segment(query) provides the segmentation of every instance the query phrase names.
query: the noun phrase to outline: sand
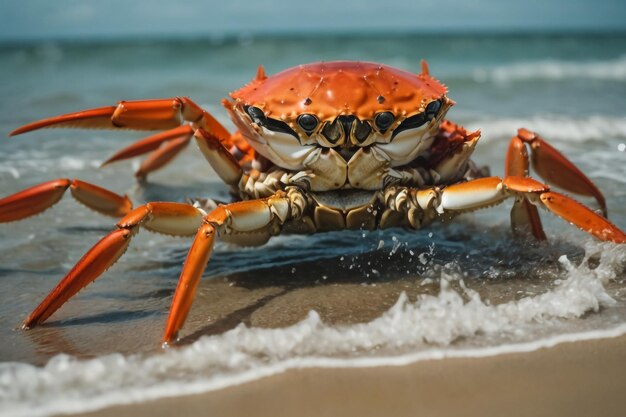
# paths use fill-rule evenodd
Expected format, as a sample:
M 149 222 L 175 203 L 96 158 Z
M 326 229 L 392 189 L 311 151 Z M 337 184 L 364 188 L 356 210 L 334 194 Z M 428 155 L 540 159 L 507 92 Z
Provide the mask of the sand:
M 127 416 L 222 416 L 273 416 L 360 416 L 509 416 L 604 416 L 626 416 L 626 336 L 617 338 L 568 343 L 528 353 L 508 354 L 484 358 L 429 360 L 398 367 L 310 369 L 297 369 L 245 384 L 203 394 L 164 399 L 126 406 L 116 406 L 84 415 L 92 417 Z

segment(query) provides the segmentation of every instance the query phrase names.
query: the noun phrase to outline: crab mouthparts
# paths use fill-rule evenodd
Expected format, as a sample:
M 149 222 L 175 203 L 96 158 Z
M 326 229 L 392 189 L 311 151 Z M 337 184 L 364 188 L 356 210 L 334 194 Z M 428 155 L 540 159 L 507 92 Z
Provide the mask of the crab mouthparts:
M 346 137 L 349 137 L 351 132 L 353 123 L 357 120 L 356 116 L 350 115 L 348 116 L 339 116 L 337 119 L 338 121 L 341 125 L 343 129 L 344 133 Z
M 360 149 L 363 149 L 360 147 L 353 146 L 351 147 L 344 147 L 334 148 L 341 156 L 346 162 L 346 163 L 350 161 L 353 155 Z
M 341 142 L 345 144 L 351 143 L 356 144 L 360 144 L 366 141 L 372 131 L 370 124 L 368 122 L 359 120 L 355 115 L 343 115 L 338 117 L 332 122 L 327 122 L 321 133 L 332 143 L 337 143 L 341 135 L 345 139 Z

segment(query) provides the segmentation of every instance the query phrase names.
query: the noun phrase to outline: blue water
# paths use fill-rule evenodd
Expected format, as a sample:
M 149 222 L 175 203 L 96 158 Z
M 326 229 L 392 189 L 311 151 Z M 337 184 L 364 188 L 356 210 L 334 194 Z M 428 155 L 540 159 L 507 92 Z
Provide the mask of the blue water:
M 231 343 L 235 331 L 254 346 L 245 365 L 236 366 L 226 357 L 191 371 L 184 366 L 187 350 L 161 356 L 159 342 L 172 294 L 190 241 L 142 232 L 118 264 L 59 310 L 45 326 L 26 332 L 18 329 L 21 321 L 92 244 L 111 229 L 114 222 L 86 209 L 67 197 L 52 209 L 34 218 L 0 227 L 0 362 L 21 362 L 9 369 L 0 364 L 0 410 L 16 412 L 35 400 L 26 386 L 36 383 L 41 415 L 61 394 L 44 382 L 59 365 L 72 376 L 123 357 L 117 376 L 162 359 L 163 369 L 179 369 L 177 385 L 203 378 L 235 377 L 260 365 L 312 357 L 343 358 L 414 353 L 430 348 L 451 349 L 491 347 L 592 330 L 608 330 L 626 324 L 626 249 L 610 244 L 600 244 L 552 215 L 543 214 L 550 245 L 525 245 L 510 238 L 507 204 L 462 217 L 453 224 L 420 231 L 348 232 L 275 238 L 263 248 L 245 249 L 218 243 L 182 336 L 182 343 L 211 359 L 211 348 L 229 346 L 234 356 L 243 347 Z M 590 176 L 606 195 L 611 221 L 626 229 L 626 36 L 437 36 L 315 37 L 215 39 L 170 42 L 52 43 L 0 46 L 0 134 L 4 135 L 18 126 L 43 117 L 134 99 L 189 96 L 231 127 L 218 101 L 252 78 L 261 63 L 270 74 L 296 64 L 320 60 L 351 59 L 376 61 L 418 72 L 421 58 L 428 60 L 432 74 L 445 83 L 457 105 L 448 113 L 451 119 L 484 133 L 474 159 L 501 176 L 508 139 L 522 126 L 539 132 Z M 136 205 L 149 201 L 183 201 L 188 197 L 228 198 L 228 192 L 192 145 L 173 164 L 151 176 L 148 184 L 138 186 L 132 175 L 138 161 L 98 168 L 114 151 L 142 137 L 142 133 L 51 129 L 0 141 L 0 195 L 7 195 L 43 181 L 64 177 L 83 179 L 131 196 Z M 283 350 L 266 341 L 292 337 L 311 325 L 316 343 Z M 407 328 L 402 337 L 381 332 L 377 319 L 393 312 Z M 433 296 L 425 301 L 441 309 L 445 322 L 417 331 L 413 327 L 431 311 L 419 296 Z M 166 372 L 129 383 L 138 392 L 171 381 Z M 43 365 L 60 353 L 103 361 L 89 364 L 57 356 L 47 368 L 30 368 L 23 364 Z M 77 400 L 86 401 L 77 381 L 59 384 Z M 404 291 L 409 299 L 407 308 L 388 313 Z M 480 295 L 480 304 L 464 304 L 473 294 L 464 292 L 463 284 Z M 104 392 L 113 379 L 91 386 L 94 392 Z M 528 316 L 511 313 L 528 302 Z M 322 327 L 309 316 L 311 309 L 318 313 Z M 264 328 L 277 328 L 277 334 L 262 333 Z M 442 293 L 441 280 L 453 283 Z M 493 324 L 495 311 L 505 321 Z M 376 349 L 369 347 L 365 339 L 375 340 Z M 104 355 L 121 353 L 116 359 Z

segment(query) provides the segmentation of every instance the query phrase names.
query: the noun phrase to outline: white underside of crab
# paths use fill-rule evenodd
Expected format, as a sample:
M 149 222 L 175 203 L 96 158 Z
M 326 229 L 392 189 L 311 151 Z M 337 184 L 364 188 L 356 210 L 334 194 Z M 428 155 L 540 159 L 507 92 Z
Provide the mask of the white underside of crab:
M 343 189 L 379 190 L 390 182 L 408 182 L 415 177 L 416 173 L 407 174 L 402 168 L 419 157 L 428 155 L 445 113 L 443 112 L 435 119 L 421 127 L 401 132 L 391 139 L 391 135 L 372 134 L 365 143 L 370 145 L 351 148 L 347 153 L 339 147 L 319 146 L 328 142 L 320 135 L 313 135 L 305 139 L 298 140 L 291 134 L 273 131 L 261 126 L 250 125 L 250 118 L 236 110 L 232 115 L 239 119 L 240 124 L 248 127 L 246 136 L 253 148 L 260 154 L 278 166 L 293 173 L 292 180 L 300 184 L 306 183 L 307 188 L 313 191 L 325 191 Z M 462 175 L 476 143 L 476 139 L 465 144 L 459 152 L 435 168 L 429 175 L 437 183 Z

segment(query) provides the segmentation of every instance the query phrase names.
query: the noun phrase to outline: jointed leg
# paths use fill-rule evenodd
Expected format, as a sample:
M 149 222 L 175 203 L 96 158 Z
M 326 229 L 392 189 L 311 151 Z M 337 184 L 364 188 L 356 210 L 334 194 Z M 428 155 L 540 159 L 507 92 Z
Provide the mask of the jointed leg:
M 105 164 L 140 155 L 147 152 L 153 152 L 135 175 L 143 179 L 148 173 L 161 167 L 174 158 L 181 150 L 185 148 L 196 129 L 201 128 L 228 144 L 232 146 L 230 133 L 213 117 L 188 98 L 178 98 L 119 102 L 117 106 L 111 106 L 77 112 L 41 120 L 19 128 L 13 131 L 10 135 L 17 135 L 41 128 L 54 127 L 148 130 L 168 130 L 142 140 L 118 152 L 103 164 Z
M 103 164 L 104 165 L 117 161 L 134 157 L 151 151 L 149 156 L 144 160 L 135 175 L 140 179 L 145 179 L 147 174 L 160 168 L 172 160 L 181 151 L 187 146 L 191 138 L 195 137 L 198 146 L 202 153 L 213 168 L 227 185 L 236 185 L 241 177 L 242 173 L 241 165 L 235 156 L 224 146 L 230 142 L 221 139 L 214 134 L 200 127 L 194 130 L 189 124 L 151 136 L 121 150 Z M 238 150 L 235 144 L 230 147 Z M 248 155 L 244 154 L 242 158 Z
M 79 202 L 100 213 L 114 217 L 120 217 L 128 213 L 132 208 L 132 203 L 126 195 L 122 196 L 95 185 L 75 179 L 59 179 L 40 184 L 4 198 L 0 199 L 0 223 L 20 220 L 40 213 L 51 207 L 61 199 L 65 191 L 69 188 L 73 197 Z
M 597 201 L 605 218 L 607 214 L 606 204 L 604 197 L 600 191 L 590 179 L 562 154 L 538 135 L 526 129 L 519 129 L 517 136 L 512 138 L 506 157 L 505 175 L 522 176 L 528 176 L 528 154 L 526 150 L 526 144 L 531 148 L 531 159 L 533 167 L 544 180 L 567 191 L 577 194 L 594 197 Z
M 564 195 L 550 191 L 550 187 L 527 177 L 509 176 L 502 179 L 495 177 L 483 178 L 447 187 L 441 191 L 438 209 L 440 213 L 451 212 L 456 213 L 478 209 L 502 202 L 505 198 L 512 197 L 522 198 L 530 203 L 547 209 L 562 218 L 601 240 L 619 243 L 626 243 L 626 234 L 606 219 L 583 205 Z
M 194 134 L 198 146 L 203 155 L 221 179 L 227 184 L 233 186 L 237 185 L 243 174 L 242 168 L 234 156 L 224 145 L 218 137 L 199 127 Z
M 119 259 L 126 250 L 132 237 L 142 227 L 155 232 L 180 236 L 196 235 L 182 270 L 167 322 L 163 342 L 169 342 L 175 338 L 178 331 L 184 323 L 192 303 L 198 283 L 207 265 L 213 246 L 215 234 L 225 240 L 245 245 L 255 245 L 264 243 L 270 236 L 278 233 L 285 222 L 300 217 L 307 205 L 305 198 L 296 189 L 286 192 L 280 192 L 271 197 L 258 200 L 246 201 L 220 206 L 207 215 L 201 210 L 190 205 L 175 203 L 149 203 L 133 210 L 124 216 L 117 224 L 117 229 L 110 233 L 93 246 L 29 316 L 24 322 L 24 328 L 28 328 L 44 322 L 70 298 L 83 288 L 96 279 Z
M 141 164 L 139 168 L 135 173 L 136 179 L 145 180 L 148 174 L 161 168 L 174 159 L 189 143 L 190 139 L 187 137 L 180 137 L 164 144 L 150 154 Z
M 529 164 L 528 145 L 531 150 L 533 167 L 542 178 L 551 183 L 571 192 L 596 198 L 605 218 L 607 214 L 604 196 L 588 177 L 583 173 L 571 162 L 557 150 L 536 134 L 526 129 L 519 129 L 517 136 L 512 138 L 507 152 L 505 166 L 505 175 L 527 177 L 529 173 Z M 532 234 L 538 240 L 546 240 L 537 208 L 525 198 L 518 196 L 511 212 L 511 221 L 513 232 L 517 234 Z
M 24 322 L 24 329 L 42 323 L 75 294 L 97 278 L 118 260 L 126 250 L 132 237 L 138 232 L 140 226 L 149 230 L 170 235 L 183 236 L 193 235 L 201 224 L 203 212 L 190 205 L 177 203 L 156 202 L 141 206 L 130 212 L 117 223 L 117 229 L 107 235 L 92 247 L 28 317 Z
M 125 148 L 117 152 L 101 165 L 104 166 L 114 162 L 135 157 L 156 150 L 164 144 L 170 141 L 185 138 L 189 140 L 193 134 L 194 130 L 191 125 L 183 125 L 148 137 L 136 142 Z
M 221 139 L 216 135 L 200 127 L 194 130 L 189 124 L 147 138 L 132 145 L 122 150 L 108 160 L 105 164 L 115 161 L 125 159 L 150 151 L 149 155 L 142 163 L 135 176 L 140 179 L 145 179 L 149 173 L 157 170 L 171 161 L 189 144 L 191 137 L 195 137 L 198 147 L 212 167 L 227 185 L 236 185 L 242 174 L 240 162 L 231 152 L 241 153 L 241 160 L 248 158 L 249 154 L 240 152 L 239 147 L 232 141 L 238 136 L 234 135 L 227 140 Z M 225 147 L 230 144 L 230 150 Z
M 12 136 L 43 128 L 56 127 L 106 129 L 155 130 L 166 130 L 176 128 L 185 122 L 189 122 L 212 132 L 217 136 L 226 138 L 230 136 L 228 131 L 208 113 L 188 98 L 177 98 L 130 101 L 120 101 L 117 106 L 111 106 L 81 111 L 53 117 L 34 122 L 14 130 L 10 135 Z
M 582 229 L 600 240 L 626 244 L 626 234 L 606 219 L 585 206 L 566 196 L 550 191 L 550 187 L 531 178 L 516 176 L 508 176 L 503 179 L 496 177 L 481 178 L 441 188 L 437 187 L 422 189 L 392 186 L 383 191 L 382 198 L 384 209 L 379 225 L 382 228 L 398 226 L 408 226 L 417 229 L 431 223 L 438 218 L 447 220 L 461 213 L 477 210 L 498 204 L 509 198 L 523 200 L 532 207 L 542 207 Z
M 531 234 L 539 241 L 545 241 L 546 237 L 543 228 L 537 207 L 522 196 L 516 196 L 511 212 L 511 226 L 514 234 L 527 236 Z M 529 159 L 527 147 L 523 141 L 517 136 L 511 139 L 507 153 L 505 163 L 505 176 L 510 176 L 529 177 Z
M 306 201 L 299 192 L 292 190 L 287 193 L 280 192 L 269 198 L 263 199 L 239 202 L 220 206 L 203 218 L 203 224 L 198 231 L 186 259 L 172 303 L 163 338 L 163 343 L 169 343 L 177 337 L 178 332 L 183 325 L 190 309 L 199 281 L 203 274 L 211 254 L 216 233 L 222 239 L 244 245 L 254 245 L 261 244 L 268 240 L 270 236 L 279 233 L 282 225 L 287 221 L 299 218 L 306 207 Z

